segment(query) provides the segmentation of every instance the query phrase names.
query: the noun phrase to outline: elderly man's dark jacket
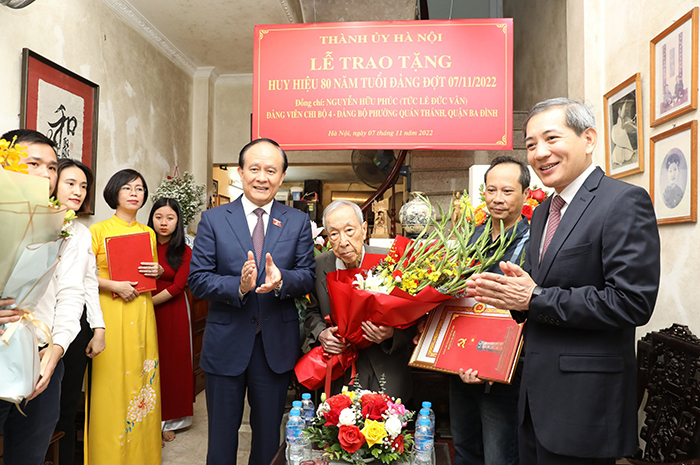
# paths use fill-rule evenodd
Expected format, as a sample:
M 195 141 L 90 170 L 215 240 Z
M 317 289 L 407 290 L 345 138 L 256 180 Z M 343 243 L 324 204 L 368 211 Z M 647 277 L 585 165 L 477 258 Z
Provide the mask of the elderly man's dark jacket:
M 386 380 L 386 391 L 390 396 L 399 397 L 405 401 L 410 398 L 412 391 L 411 369 L 407 366 L 413 347 L 411 341 L 415 331 L 411 328 L 404 330 L 395 329 L 393 338 L 388 339 L 379 344 L 374 344 L 367 348 L 360 350 L 356 365 L 359 376 L 359 380 L 363 388 L 375 390 L 379 389 L 378 381 L 383 373 Z M 331 313 L 331 304 L 327 288 L 326 279 L 327 274 L 336 270 L 336 257 L 332 251 L 328 251 L 316 256 L 316 279 L 311 306 L 307 310 L 305 329 L 311 344 L 317 343 L 319 333 L 328 327 L 323 317 Z M 365 252 L 374 254 L 387 255 L 388 249 L 365 246 Z M 338 393 L 343 383 L 349 381 L 349 373 L 346 373 L 347 379 L 341 378 L 331 386 L 333 393 Z

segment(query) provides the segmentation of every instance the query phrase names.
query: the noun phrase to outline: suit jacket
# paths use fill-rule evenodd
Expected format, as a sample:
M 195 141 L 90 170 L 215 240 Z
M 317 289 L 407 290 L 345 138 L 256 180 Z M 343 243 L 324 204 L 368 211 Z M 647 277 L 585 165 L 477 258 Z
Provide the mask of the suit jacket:
M 190 267 L 189 285 L 194 296 L 210 301 L 200 363 L 204 371 L 218 375 L 235 376 L 241 374 L 248 366 L 255 338 L 258 311 L 261 317 L 262 337 L 267 361 L 273 372 L 282 373 L 292 370 L 299 356 L 299 338 L 298 315 L 293 298 L 307 294 L 313 286 L 315 277 L 310 224 L 308 216 L 300 211 L 274 201 L 272 205 L 264 242 L 262 263 L 258 268 L 257 285 L 264 284 L 266 273 L 264 256 L 269 252 L 282 275 L 283 284 L 278 297 L 274 291 L 266 294 L 247 293 L 242 301 L 238 296 L 242 267 L 249 251 L 254 251 L 253 243 L 240 198 L 234 202 L 203 212 L 194 245 Z
M 645 189 L 606 177 L 598 167 L 586 180 L 568 207 L 540 264 L 538 259 L 551 199 L 535 210 L 532 220 L 530 246 L 524 268 L 543 289 L 540 295 L 532 298 L 527 316 L 525 339 L 526 362 L 521 387 L 519 408 L 521 422 L 528 402 L 535 432 L 540 442 L 551 452 L 578 457 L 619 457 L 633 453 L 637 447 L 635 328 L 648 322 L 655 306 L 660 276 L 660 241 L 652 203 Z
M 395 329 L 393 338 L 360 350 L 356 364 L 360 383 L 364 389 L 379 390 L 378 381 L 384 373 L 386 381 L 386 392 L 391 396 L 400 397 L 405 401 L 410 398 L 412 391 L 411 369 L 408 365 L 412 349 L 411 341 L 415 331 L 411 328 L 404 330 Z M 326 275 L 331 272 L 336 271 L 336 257 L 332 251 L 328 251 L 316 256 L 316 280 L 312 302 L 316 302 L 307 309 L 305 325 L 306 334 L 312 344 L 317 343 L 319 333 L 328 327 L 324 318 L 331 313 L 331 304 L 327 287 Z M 389 250 L 382 248 L 365 246 L 365 253 L 386 255 Z M 341 383 L 333 384 L 333 392 L 339 392 Z

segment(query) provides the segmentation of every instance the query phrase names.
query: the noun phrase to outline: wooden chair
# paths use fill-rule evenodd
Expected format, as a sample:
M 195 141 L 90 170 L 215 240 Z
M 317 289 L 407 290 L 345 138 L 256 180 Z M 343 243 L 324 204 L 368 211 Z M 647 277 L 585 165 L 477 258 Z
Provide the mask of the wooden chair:
M 669 328 L 649 333 L 638 342 L 637 362 L 638 366 L 638 398 L 640 405 L 646 392 L 647 396 L 644 410 L 646 417 L 639 437 L 646 442 L 645 449 L 629 460 L 632 464 L 657 463 L 695 465 L 700 465 L 700 339 L 693 335 L 687 326 L 674 324 Z

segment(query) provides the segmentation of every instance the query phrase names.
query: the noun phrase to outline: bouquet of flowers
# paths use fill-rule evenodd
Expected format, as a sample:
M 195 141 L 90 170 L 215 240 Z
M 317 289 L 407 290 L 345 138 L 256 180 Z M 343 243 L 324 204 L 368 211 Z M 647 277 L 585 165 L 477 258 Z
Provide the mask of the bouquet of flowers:
M 462 295 L 466 290 L 466 281 L 473 273 L 477 273 L 501 259 L 515 236 L 516 231 L 509 235 L 502 234 L 497 241 L 491 242 L 491 219 L 487 220 L 483 233 L 472 242 L 476 224 L 471 206 L 468 202 L 453 226 L 447 228 L 453 212 L 452 204 L 447 215 L 440 209 L 440 220 L 430 219 L 431 230 L 425 229 L 417 240 L 412 241 L 404 237 L 397 237 L 386 257 L 366 254 L 360 270 L 339 270 L 326 275 L 327 286 L 332 305 L 331 320 L 333 325 L 338 327 L 337 335 L 350 345 L 348 351 L 340 356 L 325 354 L 320 346 L 314 348 L 299 360 L 295 368 L 297 378 L 301 384 L 310 389 L 317 389 L 326 381 L 326 393 L 330 387 L 330 381 L 337 378 L 353 365 L 357 351 L 372 344 L 363 338 L 362 322 L 370 321 L 376 325 L 406 328 L 444 301 Z
M 0 140 L 0 193 L 0 236 L 3 240 L 0 244 L 0 299 L 16 299 L 12 307 L 24 310 L 24 316 L 17 322 L 0 325 L 0 370 L 3 374 L 3 381 L 0 385 L 0 398 L 17 403 L 24 397 L 30 395 L 43 368 L 39 366 L 37 346 L 39 340 L 52 346 L 50 331 L 46 324 L 35 319 L 32 312 L 45 291 L 58 260 L 62 237 L 68 234 L 69 230 L 62 232 L 66 218 L 64 208 L 59 208 L 48 202 L 49 186 L 47 179 L 25 174 L 27 166 L 20 163 L 22 147 L 16 146 L 15 141 Z M 49 357 L 45 356 L 43 361 L 48 362 Z
M 406 432 L 406 426 L 413 416 L 413 412 L 407 410 L 399 399 L 393 400 L 382 391 L 376 392 L 361 389 L 358 384 L 352 391 L 344 387 L 342 393 L 328 398 L 319 405 L 312 426 L 304 430 L 309 439 L 324 451 L 324 457 L 333 460 L 343 459 L 354 464 L 363 464 L 367 458 L 376 458 L 387 464 L 397 461 L 409 462 L 410 451 L 414 442 L 412 435 Z

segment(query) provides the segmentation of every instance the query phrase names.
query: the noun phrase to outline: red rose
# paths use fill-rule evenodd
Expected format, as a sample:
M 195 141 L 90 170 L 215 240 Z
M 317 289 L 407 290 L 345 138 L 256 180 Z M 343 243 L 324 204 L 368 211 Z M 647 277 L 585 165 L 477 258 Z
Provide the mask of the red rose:
M 341 445 L 344 450 L 351 454 L 356 452 L 365 442 L 365 438 L 358 427 L 353 425 L 348 426 L 344 425 L 339 427 L 338 438 Z
M 382 415 L 388 408 L 386 400 L 381 394 L 364 394 L 361 399 L 362 411 L 363 418 L 368 418 L 375 421 L 378 421 L 382 419 Z
M 533 212 L 533 209 L 530 205 L 526 204 L 525 204 L 523 205 L 522 214 L 529 220 L 527 221 L 531 220 Z
M 336 426 L 338 423 L 339 416 L 342 410 L 352 405 L 352 401 L 349 397 L 345 395 L 340 394 L 331 397 L 326 401 L 329 406 L 331 411 L 326 412 L 324 416 L 326 420 L 325 426 Z
M 390 447 L 394 449 L 398 454 L 402 454 L 404 451 L 404 439 L 403 435 L 399 434 L 394 440 L 391 444 Z
M 530 198 L 532 198 L 536 200 L 540 203 L 546 199 L 546 196 L 545 192 L 541 189 L 534 189 L 536 190 L 531 190 L 530 194 Z

